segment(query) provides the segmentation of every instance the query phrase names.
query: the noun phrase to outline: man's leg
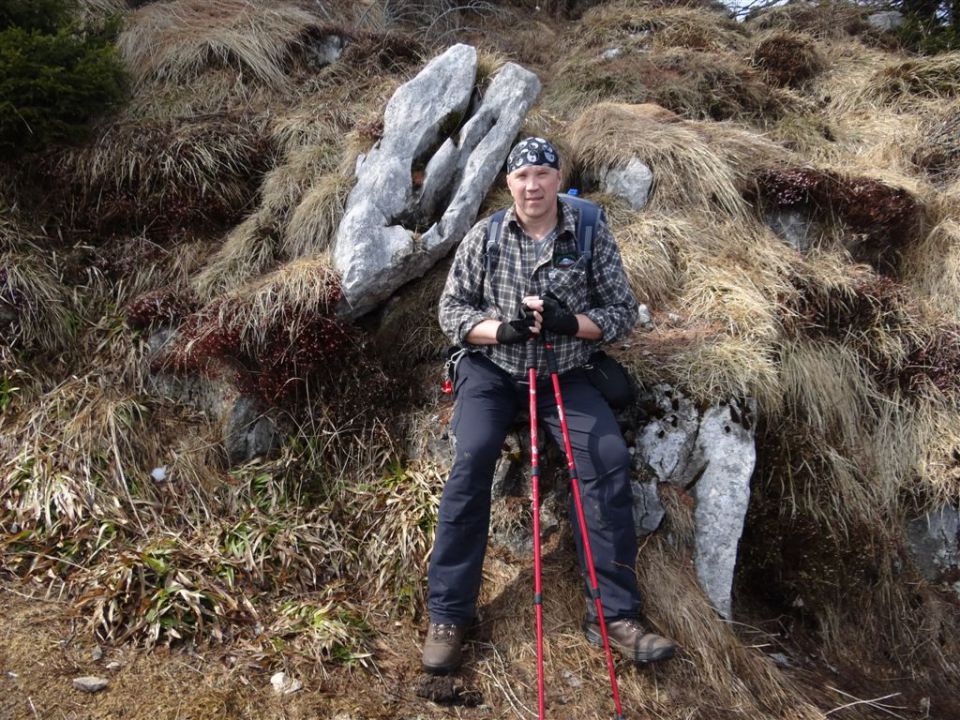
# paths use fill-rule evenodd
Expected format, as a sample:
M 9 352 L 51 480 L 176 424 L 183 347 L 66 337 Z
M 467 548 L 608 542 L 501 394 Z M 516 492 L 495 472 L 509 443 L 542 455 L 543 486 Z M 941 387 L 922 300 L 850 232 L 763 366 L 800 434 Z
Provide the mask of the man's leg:
M 455 439 L 455 460 L 443 492 L 429 570 L 428 606 L 431 622 L 461 626 L 468 624 L 474 617 L 489 529 L 492 477 L 505 437 L 518 409 L 515 388 L 509 377 L 485 358 L 478 356 L 468 356 L 460 362 L 456 406 L 450 427 Z
M 580 370 L 563 374 L 561 381 L 561 391 L 571 444 L 578 473 L 580 493 L 588 528 L 593 558 L 606 619 L 637 617 L 641 603 L 635 572 L 637 544 L 633 518 L 633 500 L 630 482 L 630 456 L 612 411 L 598 391 Z M 556 411 L 553 386 L 537 391 L 541 416 L 559 447 L 563 450 L 562 432 Z M 570 517 L 575 541 L 585 581 L 589 581 L 581 535 L 573 498 L 571 492 Z
M 629 454 L 611 409 L 583 372 L 577 370 L 565 374 L 561 381 L 561 391 L 571 444 L 577 469 L 580 491 L 609 639 L 612 646 L 638 664 L 668 659 L 674 655 L 677 646 L 671 640 L 650 632 L 637 619 L 641 605 L 635 572 L 637 545 L 633 517 Z M 575 504 L 571 494 L 570 516 L 584 579 L 589 591 L 589 578 Z M 584 629 L 588 641 L 596 645 L 603 644 L 593 600 L 589 600 Z M 562 446 L 563 440 L 558 415 L 542 405 L 544 419 L 553 437 Z

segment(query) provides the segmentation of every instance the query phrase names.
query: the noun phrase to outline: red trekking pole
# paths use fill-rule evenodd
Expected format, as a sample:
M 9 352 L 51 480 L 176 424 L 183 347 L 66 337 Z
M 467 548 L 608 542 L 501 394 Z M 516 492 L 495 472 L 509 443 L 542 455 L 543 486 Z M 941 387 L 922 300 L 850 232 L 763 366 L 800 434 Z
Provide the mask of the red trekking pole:
M 544 340 L 546 356 L 551 376 L 567 461 L 573 497 L 579 523 L 585 558 L 589 575 L 591 595 L 594 601 L 603 643 L 616 713 L 614 720 L 623 720 L 622 710 L 612 651 L 609 643 L 601 598 L 594 564 L 584 510 L 580 495 L 578 477 L 562 400 L 557 362 L 552 344 Z M 534 527 L 535 543 L 538 543 L 537 535 L 538 523 L 535 516 Z M 534 381 L 535 371 L 531 371 L 531 389 Z M 535 565 L 538 552 L 538 544 L 535 544 Z M 531 352 L 528 348 L 528 365 Z M 537 581 L 539 581 L 539 570 L 537 570 Z M 538 629 L 540 622 L 540 617 L 538 613 Z
M 531 475 L 533 522 L 534 572 L 534 596 L 536 627 L 538 700 L 538 719 L 545 720 L 545 699 L 543 657 L 542 585 L 541 570 L 540 513 L 539 482 L 539 459 L 537 425 L 537 395 L 536 340 L 532 338 L 526 342 L 526 362 L 528 370 L 529 396 Z

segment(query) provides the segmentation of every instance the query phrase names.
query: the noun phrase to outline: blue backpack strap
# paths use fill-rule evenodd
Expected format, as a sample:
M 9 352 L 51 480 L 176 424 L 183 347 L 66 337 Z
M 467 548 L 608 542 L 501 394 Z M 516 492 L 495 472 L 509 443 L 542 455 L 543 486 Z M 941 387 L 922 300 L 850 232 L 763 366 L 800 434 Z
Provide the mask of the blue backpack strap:
M 585 259 L 588 273 L 592 259 L 592 247 L 598 225 L 603 217 L 603 209 L 597 204 L 579 197 L 560 193 L 559 197 L 561 201 L 579 211 L 579 218 L 577 224 L 576 238 L 578 253 Z
M 488 224 L 483 250 L 484 258 L 484 267 L 485 271 L 489 276 L 493 269 L 492 258 L 494 255 L 499 256 L 499 244 L 502 226 L 508 209 L 501 209 L 492 215 Z

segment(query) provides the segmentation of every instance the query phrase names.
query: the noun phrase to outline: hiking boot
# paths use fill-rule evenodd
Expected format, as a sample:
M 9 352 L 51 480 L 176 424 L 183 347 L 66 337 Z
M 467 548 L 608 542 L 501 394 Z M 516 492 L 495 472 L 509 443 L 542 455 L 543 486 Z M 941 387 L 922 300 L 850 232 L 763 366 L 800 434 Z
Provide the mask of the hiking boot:
M 428 673 L 442 675 L 451 673 L 458 669 L 461 663 L 461 647 L 467 627 L 453 624 L 444 624 L 430 623 L 422 652 L 422 666 L 424 671 Z
M 612 648 L 639 664 L 655 662 L 672 658 L 676 652 L 677 646 L 672 640 L 648 631 L 638 620 L 630 618 L 607 621 L 606 626 L 608 639 Z M 583 627 L 588 642 L 599 647 L 603 646 L 601 630 L 598 622 L 585 620 Z

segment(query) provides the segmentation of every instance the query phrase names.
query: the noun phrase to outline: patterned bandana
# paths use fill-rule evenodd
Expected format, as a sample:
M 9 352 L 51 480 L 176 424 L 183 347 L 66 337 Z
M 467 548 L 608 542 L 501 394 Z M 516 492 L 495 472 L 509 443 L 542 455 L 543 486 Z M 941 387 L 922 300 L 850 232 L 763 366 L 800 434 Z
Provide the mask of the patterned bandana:
M 522 167 L 529 165 L 545 165 L 559 170 L 559 157 L 553 145 L 545 139 L 540 137 L 529 137 L 522 140 L 512 149 L 507 160 L 507 174 L 511 173 Z

